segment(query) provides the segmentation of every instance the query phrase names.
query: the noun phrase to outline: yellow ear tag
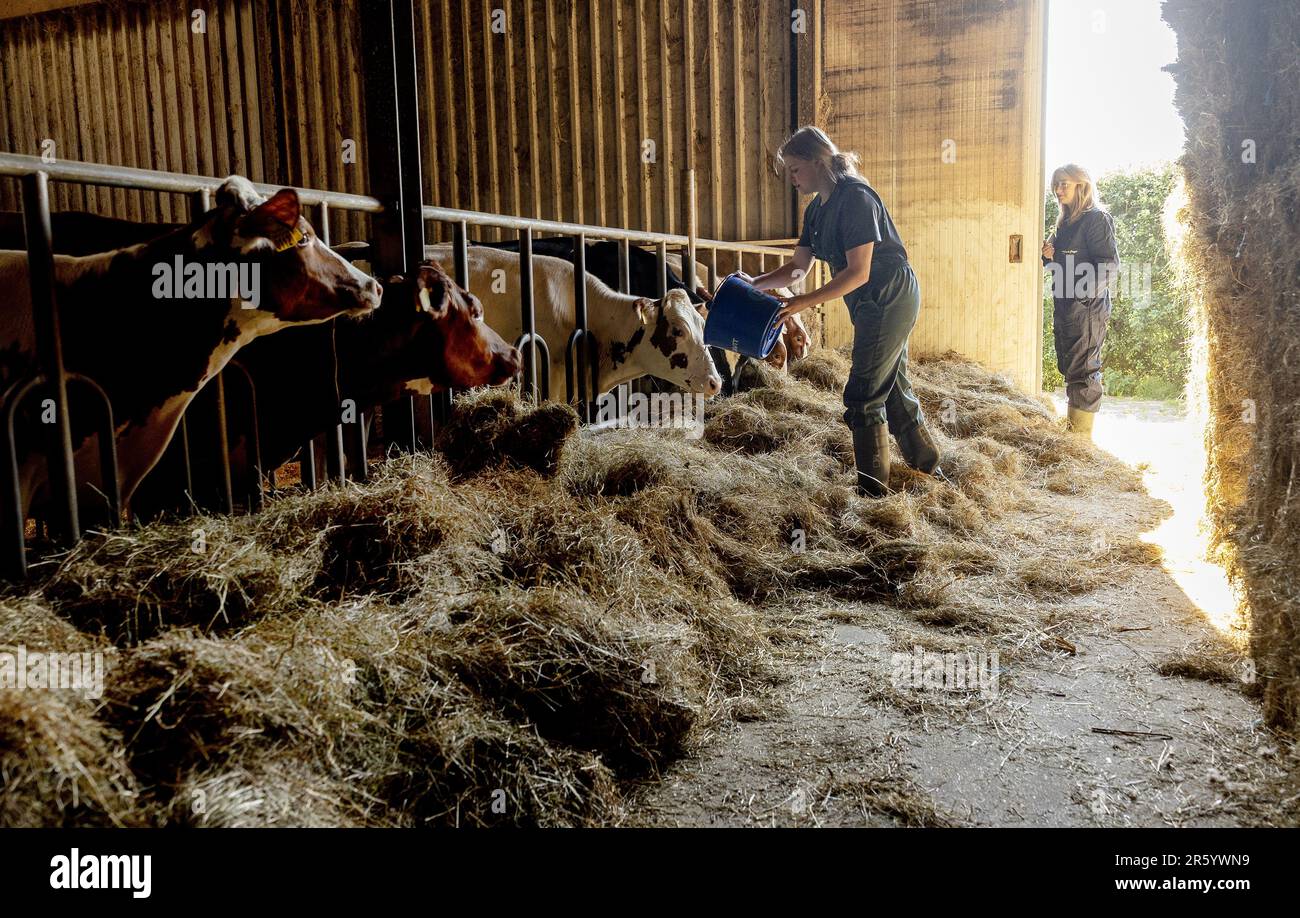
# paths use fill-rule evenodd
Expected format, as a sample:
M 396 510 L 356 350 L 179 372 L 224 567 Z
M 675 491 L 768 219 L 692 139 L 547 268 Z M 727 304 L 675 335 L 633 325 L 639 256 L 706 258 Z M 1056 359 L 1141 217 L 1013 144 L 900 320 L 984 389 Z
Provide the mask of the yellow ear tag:
M 303 232 L 295 226 L 290 231 L 288 237 L 283 241 L 275 245 L 275 252 L 279 253 L 287 250 L 293 247 L 304 238 Z

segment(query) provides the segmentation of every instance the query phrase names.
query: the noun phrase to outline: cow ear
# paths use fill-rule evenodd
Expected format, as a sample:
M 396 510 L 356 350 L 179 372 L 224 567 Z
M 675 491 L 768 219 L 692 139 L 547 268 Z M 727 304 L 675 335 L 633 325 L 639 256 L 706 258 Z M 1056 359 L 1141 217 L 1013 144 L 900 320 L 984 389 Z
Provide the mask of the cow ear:
M 244 216 L 240 223 L 239 234 L 245 239 L 266 239 L 279 252 L 296 245 L 302 238 L 302 232 L 298 226 L 301 214 L 299 198 L 294 189 L 286 187 Z
M 439 319 L 446 316 L 451 305 L 451 287 L 444 272 L 435 265 L 422 264 L 418 272 L 416 287 L 417 310 L 429 314 L 432 318 Z
M 296 191 L 291 188 L 284 188 L 253 210 L 249 217 L 261 220 L 271 220 L 291 226 L 296 225 L 301 215 L 301 205 Z
M 635 304 L 638 315 L 643 325 L 650 325 L 658 320 L 660 307 L 658 303 L 651 299 L 642 297 L 637 299 Z

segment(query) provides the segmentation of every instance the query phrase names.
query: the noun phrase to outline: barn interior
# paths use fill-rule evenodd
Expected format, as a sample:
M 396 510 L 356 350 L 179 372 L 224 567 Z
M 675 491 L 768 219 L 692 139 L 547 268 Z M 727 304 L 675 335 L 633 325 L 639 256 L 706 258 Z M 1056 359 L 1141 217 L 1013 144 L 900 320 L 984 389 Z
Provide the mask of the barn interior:
M 1188 384 L 1205 417 L 1206 496 L 1215 556 L 1239 591 L 1231 619 L 1215 622 L 1164 566 L 1153 534 L 1171 514 L 1135 469 L 1067 432 L 1042 394 L 1046 0 L 509 0 L 469 4 L 449 0 L 15 0 L 1 17 L 0 210 L 24 210 L 19 167 L 49 166 L 51 208 L 168 224 L 190 219 L 195 196 L 98 179 L 57 180 L 66 160 L 378 198 L 385 212 L 328 207 L 314 215 L 333 241 L 369 240 L 376 273 L 455 237 L 457 211 L 679 236 L 709 282 L 733 269 L 763 270 L 795 243 L 803 206 L 774 159 L 792 129 L 811 122 L 854 151 L 905 236 L 926 300 L 911 342 L 918 394 L 946 453 L 946 483 L 896 467 L 887 499 L 864 503 L 848 485 L 853 450 L 838 415 L 853 328 L 841 301 L 816 307 L 813 353 L 782 374 L 754 364 L 734 395 L 711 404 L 700 439 L 636 430 L 592 434 L 571 409 L 498 390 L 460 393 L 400 450 L 318 487 L 268 496 L 258 512 L 198 514 L 83 535 L 0 595 L 0 647 L 102 652 L 108 663 L 102 698 L 0 689 L 0 825 L 1295 825 L 1300 808 L 1295 730 L 1300 707 L 1297 456 L 1300 450 L 1296 323 L 1300 10 L 1286 0 L 1166 0 L 1163 13 L 1178 34 L 1177 103 L 1187 126 L 1181 280 L 1198 322 L 1199 362 Z M 939 658 L 971 667 L 962 692 L 911 691 L 898 680 Z M 519 231 L 505 220 L 471 225 L 472 239 L 509 240 Z

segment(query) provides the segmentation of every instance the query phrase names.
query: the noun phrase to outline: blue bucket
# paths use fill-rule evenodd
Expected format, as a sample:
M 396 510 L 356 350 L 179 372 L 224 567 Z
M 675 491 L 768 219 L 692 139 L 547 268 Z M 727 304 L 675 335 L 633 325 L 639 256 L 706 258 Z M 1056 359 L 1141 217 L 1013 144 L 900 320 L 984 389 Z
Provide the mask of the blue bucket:
M 722 280 L 709 305 L 704 335 L 705 343 L 759 359 L 765 359 L 775 346 L 782 329 L 778 317 L 783 305 L 780 300 L 756 288 L 734 273 Z

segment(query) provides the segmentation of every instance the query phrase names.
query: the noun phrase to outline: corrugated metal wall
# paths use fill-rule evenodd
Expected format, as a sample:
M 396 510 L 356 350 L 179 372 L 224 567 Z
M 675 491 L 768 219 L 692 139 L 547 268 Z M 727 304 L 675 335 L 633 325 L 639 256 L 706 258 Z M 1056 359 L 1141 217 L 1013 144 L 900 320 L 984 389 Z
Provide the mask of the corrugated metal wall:
M 902 235 L 922 286 L 923 310 L 911 343 L 914 354 L 958 351 L 1007 374 L 1028 391 L 1040 390 L 1042 193 L 1042 107 L 1044 3 L 1038 0 L 864 0 L 857 3 L 825 3 L 821 99 L 825 128 L 841 147 L 860 152 L 866 177 L 881 194 Z M 831 335 L 842 335 L 843 310 L 827 311 Z M 1010 262 L 1010 236 L 1023 236 L 1022 262 Z
M 787 235 L 792 217 L 791 193 L 772 165 L 772 154 L 789 129 L 791 102 L 788 0 L 452 0 L 417 2 L 426 200 L 445 206 L 672 232 L 686 232 L 682 170 L 697 169 L 701 234 L 718 238 L 767 238 Z M 157 3 L 83 7 L 0 23 L 0 67 L 6 102 L 0 121 L 0 149 L 37 155 L 48 137 L 60 157 L 214 175 L 240 172 L 255 180 L 364 192 L 366 174 L 357 10 L 361 0 L 161 0 Z M 147 219 L 180 219 L 188 212 L 182 200 L 154 203 L 156 196 L 72 187 L 57 190 L 55 205 Z M 0 207 L 17 207 L 13 183 L 0 183 Z M 193 32 L 195 8 L 205 12 L 205 32 Z M 345 162 L 344 141 L 355 140 L 355 161 Z M 653 161 L 642 155 L 653 142 Z

